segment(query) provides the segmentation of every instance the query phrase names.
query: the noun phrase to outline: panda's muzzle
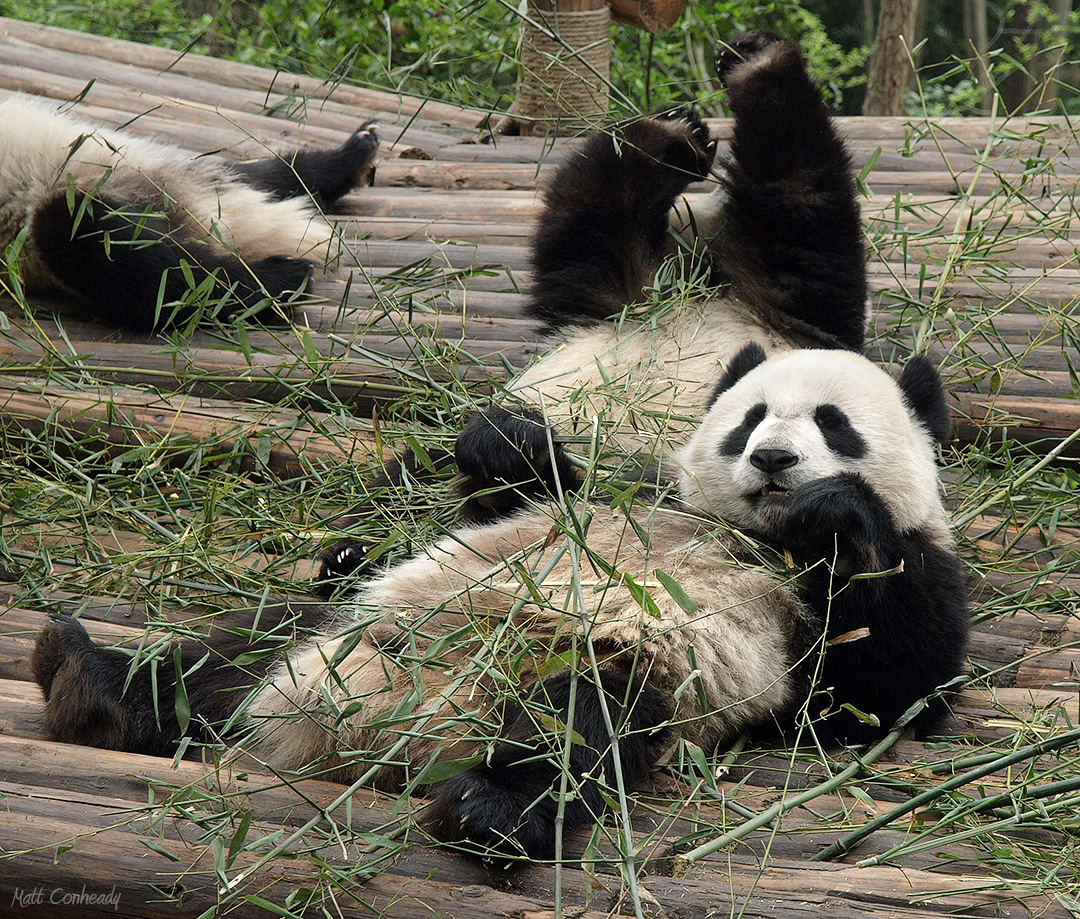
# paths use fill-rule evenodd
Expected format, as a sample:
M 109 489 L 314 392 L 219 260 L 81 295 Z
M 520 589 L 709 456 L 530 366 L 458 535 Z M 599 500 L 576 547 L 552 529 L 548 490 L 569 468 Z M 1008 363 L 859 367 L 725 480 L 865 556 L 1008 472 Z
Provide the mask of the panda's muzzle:
M 781 474 L 797 465 L 799 461 L 797 454 L 782 448 L 759 447 L 749 454 L 748 460 L 751 465 L 765 474 L 768 478 L 759 491 L 755 493 L 754 498 L 786 498 L 790 496 L 790 487 L 779 484 L 778 479 L 785 478 Z

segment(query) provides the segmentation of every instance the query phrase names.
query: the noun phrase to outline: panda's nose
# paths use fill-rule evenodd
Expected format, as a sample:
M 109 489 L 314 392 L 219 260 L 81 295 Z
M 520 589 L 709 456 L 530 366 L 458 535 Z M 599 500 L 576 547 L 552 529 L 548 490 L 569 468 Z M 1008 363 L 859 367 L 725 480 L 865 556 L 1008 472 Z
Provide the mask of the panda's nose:
M 787 450 L 770 448 L 757 448 L 750 454 L 749 461 L 753 466 L 770 475 L 792 467 L 798 463 L 797 455 Z

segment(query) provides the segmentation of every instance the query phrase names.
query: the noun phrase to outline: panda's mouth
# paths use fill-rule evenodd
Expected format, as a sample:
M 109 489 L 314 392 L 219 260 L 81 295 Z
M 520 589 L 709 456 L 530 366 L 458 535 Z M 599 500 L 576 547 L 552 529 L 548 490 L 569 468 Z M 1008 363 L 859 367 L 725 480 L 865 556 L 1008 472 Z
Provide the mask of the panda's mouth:
M 785 525 L 792 489 L 773 482 L 768 482 L 747 496 L 754 518 L 755 528 L 766 534 L 780 535 Z

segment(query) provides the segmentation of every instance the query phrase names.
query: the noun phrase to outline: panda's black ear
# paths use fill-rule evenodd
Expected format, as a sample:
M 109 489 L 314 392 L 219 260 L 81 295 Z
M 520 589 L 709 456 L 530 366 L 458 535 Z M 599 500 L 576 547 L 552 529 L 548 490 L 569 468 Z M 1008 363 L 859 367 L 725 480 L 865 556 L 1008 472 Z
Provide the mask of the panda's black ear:
M 944 387 L 938 371 L 928 359 L 922 356 L 913 356 L 906 364 L 897 382 L 907 402 L 937 442 L 944 446 L 950 441 L 952 428 L 952 421 Z
M 760 344 L 753 342 L 743 347 L 730 361 L 726 370 L 714 389 L 709 401 L 710 407 L 722 393 L 729 389 L 748 372 L 766 360 L 766 353 Z

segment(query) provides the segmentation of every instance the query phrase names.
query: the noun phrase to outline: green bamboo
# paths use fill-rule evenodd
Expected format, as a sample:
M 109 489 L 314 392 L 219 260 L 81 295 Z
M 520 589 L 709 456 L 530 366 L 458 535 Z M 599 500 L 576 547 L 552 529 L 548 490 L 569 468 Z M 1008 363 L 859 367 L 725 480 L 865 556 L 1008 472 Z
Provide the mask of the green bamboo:
M 949 791 L 1028 759 L 1036 757 L 1076 742 L 1080 742 L 1080 727 L 1022 748 L 991 762 L 965 772 L 903 803 L 887 813 L 875 818 L 812 856 L 811 861 L 827 861 L 846 853 L 855 845 L 882 827 L 932 801 Z

